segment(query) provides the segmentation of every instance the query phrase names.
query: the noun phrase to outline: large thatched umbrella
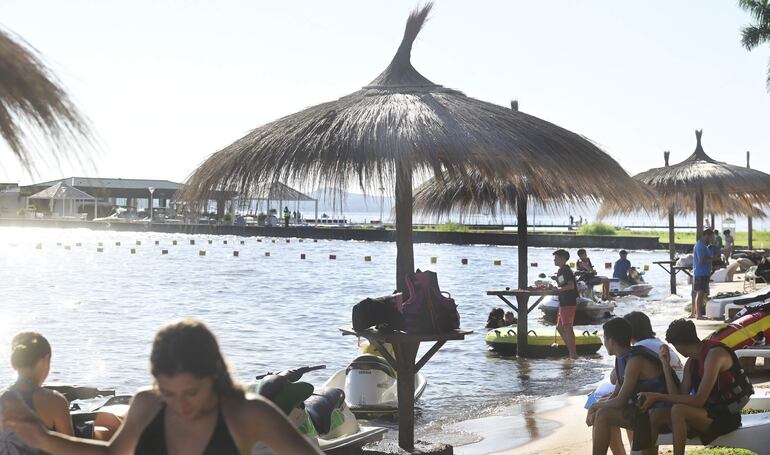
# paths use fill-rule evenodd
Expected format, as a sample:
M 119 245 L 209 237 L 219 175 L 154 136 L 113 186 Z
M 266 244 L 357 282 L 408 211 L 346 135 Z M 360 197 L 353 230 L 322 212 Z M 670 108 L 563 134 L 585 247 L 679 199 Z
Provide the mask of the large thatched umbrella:
M 388 186 L 395 189 L 395 202 L 397 241 L 397 289 L 404 290 L 404 276 L 414 268 L 412 237 L 412 180 L 414 175 L 423 177 L 437 174 L 460 175 L 473 169 L 483 175 L 498 176 L 523 174 L 535 177 L 533 187 L 541 187 L 541 181 L 569 173 L 573 184 L 597 188 L 595 163 L 603 162 L 601 171 L 607 175 L 624 172 L 616 162 L 603 160 L 605 156 L 593 143 L 578 135 L 538 118 L 497 105 L 475 99 L 432 82 L 415 70 L 410 61 L 412 44 L 423 25 L 431 8 L 429 3 L 409 16 L 402 42 L 388 67 L 370 83 L 358 91 L 333 101 L 314 106 L 260 127 L 208 158 L 188 179 L 182 198 L 204 200 L 213 190 L 235 191 L 244 195 L 255 193 L 275 181 L 291 181 L 306 185 L 325 185 L 344 189 L 355 183 L 365 190 Z
M 760 208 L 770 202 L 770 175 L 745 167 L 736 166 L 714 160 L 707 155 L 701 145 L 702 131 L 698 130 L 696 134 L 696 148 L 692 155 L 680 163 L 669 166 L 669 153 L 665 153 L 665 166 L 648 170 L 635 176 L 634 179 L 652 188 L 657 195 L 652 204 L 647 201 L 637 201 L 632 204 L 615 201 L 607 201 L 600 210 L 599 217 L 611 214 L 625 214 L 641 209 L 651 212 L 667 213 L 669 221 L 669 249 L 671 261 L 675 258 L 674 231 L 674 214 L 696 214 L 696 238 L 700 238 L 703 228 L 703 222 L 706 207 L 712 213 L 746 215 L 750 217 L 764 217 L 765 213 Z M 676 292 L 675 278 L 672 273 L 670 286 L 672 294 Z
M 35 138 L 28 135 L 28 128 L 32 127 L 42 134 L 42 138 L 47 139 L 61 156 L 81 149 L 81 145 L 88 142 L 89 130 L 86 122 L 64 90 L 33 49 L 17 37 L 12 37 L 6 32 L 0 30 L 0 133 L 24 168 L 28 170 L 34 169 Z

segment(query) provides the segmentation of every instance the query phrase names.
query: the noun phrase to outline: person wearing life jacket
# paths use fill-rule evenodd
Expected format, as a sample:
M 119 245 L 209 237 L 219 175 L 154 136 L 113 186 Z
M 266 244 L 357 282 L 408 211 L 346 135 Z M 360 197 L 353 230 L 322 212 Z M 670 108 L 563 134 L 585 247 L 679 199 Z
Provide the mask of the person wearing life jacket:
M 631 340 L 632 346 L 644 347 L 653 353 L 659 353 L 660 347 L 665 343 L 656 337 L 651 325 L 651 322 L 648 316 L 642 312 L 636 311 L 632 311 L 622 317 L 631 325 Z M 625 455 L 625 448 L 623 444 L 620 427 L 613 427 L 611 436 L 610 449 L 613 455 Z M 673 370 L 678 381 L 681 381 L 683 373 L 683 366 L 678 356 L 670 356 L 668 364 Z M 633 444 L 633 438 L 634 434 L 632 429 L 627 429 L 626 431 L 629 444 Z M 617 383 L 617 375 L 614 368 L 610 377 L 613 383 Z
M 608 398 L 596 402 L 589 408 L 586 423 L 593 428 L 593 454 L 605 455 L 609 447 L 613 427 L 632 428 L 636 427 L 648 417 L 644 415 L 639 415 L 634 399 L 640 392 L 651 392 L 665 393 L 667 389 L 661 361 L 657 354 L 642 346 L 631 347 L 631 325 L 622 318 L 614 318 L 603 325 L 605 347 L 610 355 L 614 355 L 618 381 L 613 392 Z M 654 445 L 657 435 L 636 431 L 635 448 L 645 453 L 657 454 L 657 450 Z M 647 428 L 657 428 L 668 410 L 665 406 L 659 406 L 652 409 L 647 420 Z
M 39 420 L 49 429 L 65 435 L 73 435 L 73 427 L 67 400 L 63 395 L 58 392 L 41 387 L 49 373 L 51 360 L 51 347 L 47 339 L 37 332 L 23 332 L 18 334 L 12 339 L 11 348 L 11 366 L 17 371 L 18 377 L 16 382 L 3 392 L 3 397 L 15 398 L 19 405 L 24 405 L 34 412 Z M 17 454 L 21 455 L 36 454 L 41 452 L 28 446 L 14 433 L 3 429 L 0 433 L 0 454 Z M 3 406 L 15 406 L 12 402 L 3 399 Z
M 700 340 L 697 335 L 695 324 L 691 320 L 679 319 L 671 323 L 666 333 L 666 340 L 681 354 L 688 358 L 685 366 L 683 379 L 678 389 L 671 373 L 665 372 L 668 390 L 679 392 L 666 394 L 657 392 L 641 393 L 639 398 L 643 410 L 661 402 L 672 404 L 669 425 L 673 434 L 674 455 L 684 455 L 688 433 L 696 432 L 703 443 L 707 444 L 719 437 L 741 427 L 741 410 L 748 402 L 753 392 L 753 387 L 733 350 L 718 341 Z M 667 360 L 670 354 L 667 346 L 662 346 L 660 356 Z

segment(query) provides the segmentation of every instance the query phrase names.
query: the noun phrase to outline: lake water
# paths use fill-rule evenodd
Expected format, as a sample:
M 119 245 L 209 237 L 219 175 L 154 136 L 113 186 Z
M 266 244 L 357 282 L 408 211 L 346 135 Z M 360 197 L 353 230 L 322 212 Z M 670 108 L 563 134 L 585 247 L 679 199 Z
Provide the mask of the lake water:
M 238 378 L 249 382 L 256 374 L 309 364 L 326 364 L 329 369 L 308 375 L 307 380 L 319 385 L 336 370 L 346 367 L 357 351 L 357 339 L 341 336 L 336 328 L 349 322 L 351 307 L 362 298 L 390 293 L 395 283 L 395 243 L 311 240 L 280 239 L 240 237 L 23 228 L 0 228 L 0 359 L 8 359 L 10 339 L 16 332 L 28 329 L 40 331 L 51 341 L 54 351 L 50 381 L 115 388 L 125 394 L 152 382 L 147 367 L 153 333 L 164 323 L 178 317 L 200 318 L 214 331 Z M 524 399 L 554 395 L 578 389 L 601 379 L 612 361 L 605 354 L 568 364 L 560 360 L 521 360 L 500 357 L 487 351 L 483 329 L 488 311 L 502 302 L 485 294 L 485 290 L 516 285 L 516 247 L 434 245 L 420 244 L 415 245 L 415 267 L 437 271 L 442 289 L 451 292 L 459 306 L 463 327 L 477 331 L 462 342 L 449 342 L 423 370 L 430 384 L 418 406 L 418 428 L 423 432 L 441 431 L 443 424 L 489 414 Z M 668 298 L 668 275 L 651 262 L 667 258 L 664 252 L 632 251 L 629 258 L 635 266 L 651 265 L 645 278 L 657 287 L 649 299 L 624 298 L 619 301 L 618 316 L 635 309 L 649 313 L 657 330 L 683 314 L 684 299 Z M 540 272 L 553 273 L 552 249 L 530 249 L 530 261 L 540 265 L 530 270 L 530 281 Z M 593 250 L 588 253 L 598 267 L 617 258 L 617 250 Z M 16 378 L 7 361 L 0 360 L 0 384 L 9 384 Z M 530 314 L 530 326 L 544 327 L 539 309 Z M 468 258 L 468 265 L 461 265 L 461 258 Z M 104 252 L 96 252 L 100 241 Z

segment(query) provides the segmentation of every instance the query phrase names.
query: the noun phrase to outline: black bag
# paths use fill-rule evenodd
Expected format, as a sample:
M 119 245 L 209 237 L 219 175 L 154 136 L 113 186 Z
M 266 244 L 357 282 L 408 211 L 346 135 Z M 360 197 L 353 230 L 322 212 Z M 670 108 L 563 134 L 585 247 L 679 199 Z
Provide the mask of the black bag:
M 354 331 L 359 331 L 374 327 L 383 331 L 403 331 L 405 326 L 404 322 L 404 318 L 400 311 L 402 296 L 401 292 L 390 295 L 374 298 L 367 298 L 354 305 L 352 312 L 352 322 Z

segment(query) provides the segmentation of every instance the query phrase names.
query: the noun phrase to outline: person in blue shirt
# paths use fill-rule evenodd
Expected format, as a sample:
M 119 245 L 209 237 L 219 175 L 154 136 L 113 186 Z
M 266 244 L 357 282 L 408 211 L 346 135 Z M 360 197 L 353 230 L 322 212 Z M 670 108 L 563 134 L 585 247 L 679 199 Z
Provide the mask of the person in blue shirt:
M 627 258 L 628 252 L 625 250 L 620 250 L 619 255 L 620 259 L 615 262 L 614 267 L 613 274 L 613 278 L 617 278 L 623 280 L 627 280 L 629 270 L 631 267 L 631 263 Z
M 692 308 L 690 318 L 702 319 L 703 311 L 705 307 L 705 300 L 709 293 L 709 284 L 712 267 L 713 255 L 708 246 L 713 242 L 714 234 L 712 230 L 707 229 L 702 232 L 701 239 L 697 241 L 693 249 L 693 294 Z

